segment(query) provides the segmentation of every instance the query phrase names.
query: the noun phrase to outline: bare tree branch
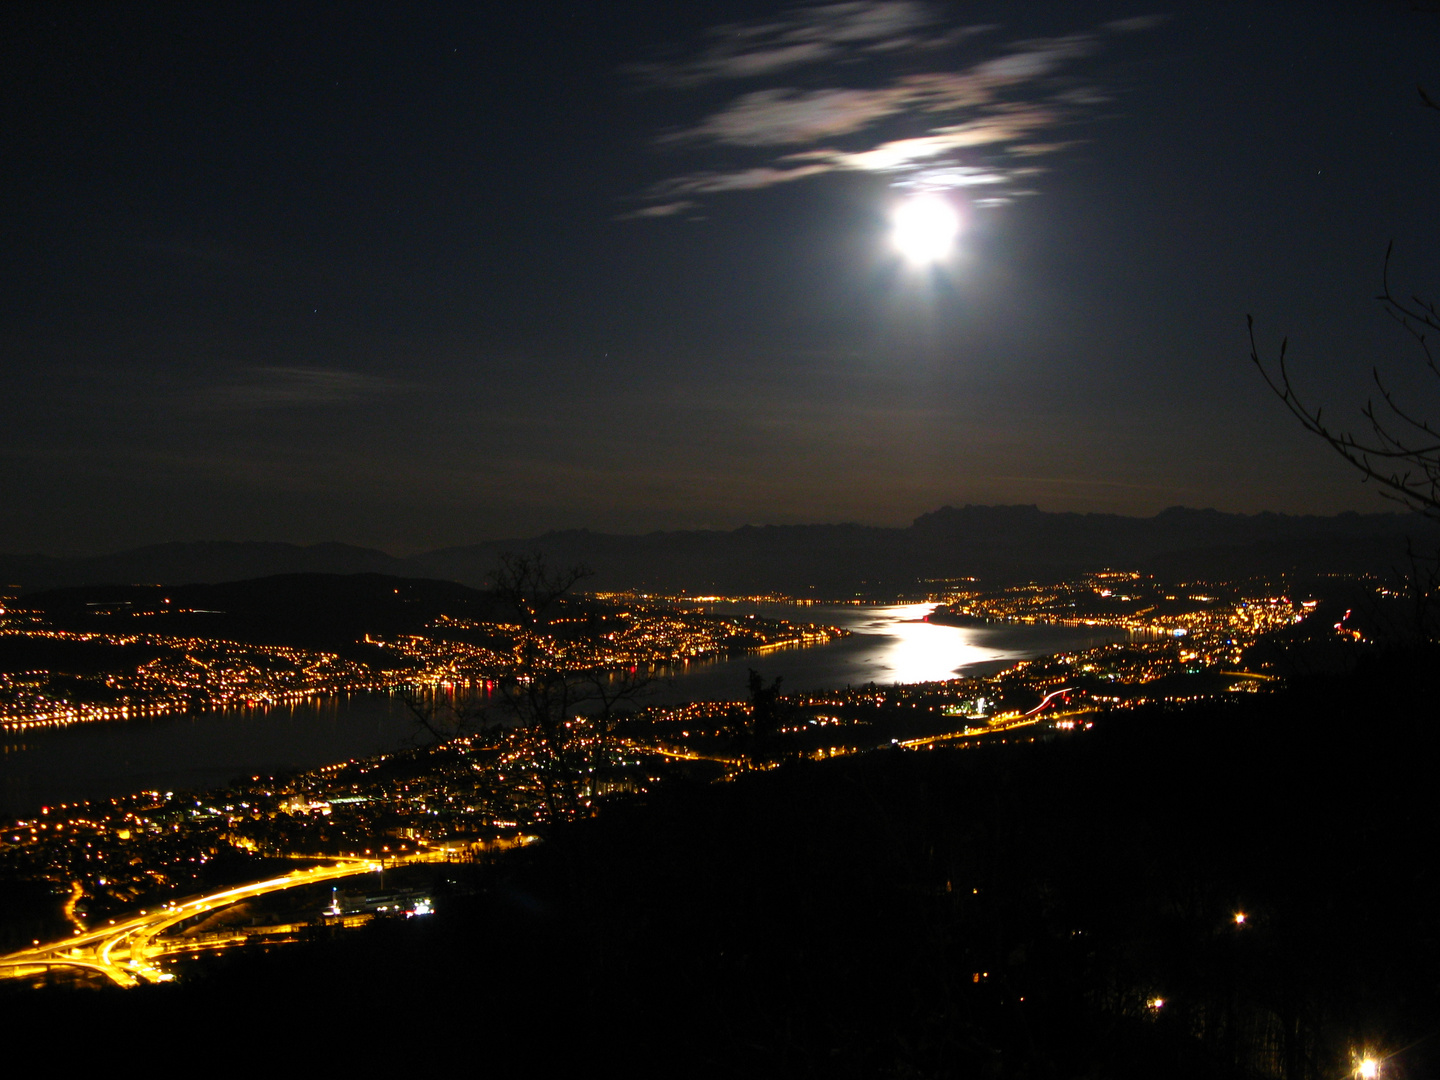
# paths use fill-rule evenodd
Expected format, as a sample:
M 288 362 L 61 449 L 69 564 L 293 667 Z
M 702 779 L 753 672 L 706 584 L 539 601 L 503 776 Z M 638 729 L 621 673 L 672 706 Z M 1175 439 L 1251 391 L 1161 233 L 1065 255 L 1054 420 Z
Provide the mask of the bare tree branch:
M 1302 400 L 1292 380 L 1287 361 L 1288 339 L 1282 341 L 1275 363 L 1262 361 L 1256 341 L 1253 317 L 1247 317 L 1251 359 L 1270 388 L 1306 430 L 1324 440 L 1368 481 L 1373 481 L 1385 497 L 1440 521 L 1440 431 L 1415 408 L 1399 399 L 1376 367 L 1371 371 L 1380 399 L 1369 398 L 1360 411 L 1368 425 L 1369 435 L 1363 438 L 1326 422 L 1321 407 L 1311 408 Z M 1385 310 L 1420 346 L 1424 368 L 1439 380 L 1440 374 L 1426 331 L 1440 331 L 1440 309 L 1432 302 L 1415 295 L 1403 300 L 1391 288 L 1390 271 L 1393 243 L 1387 248 L 1379 300 Z

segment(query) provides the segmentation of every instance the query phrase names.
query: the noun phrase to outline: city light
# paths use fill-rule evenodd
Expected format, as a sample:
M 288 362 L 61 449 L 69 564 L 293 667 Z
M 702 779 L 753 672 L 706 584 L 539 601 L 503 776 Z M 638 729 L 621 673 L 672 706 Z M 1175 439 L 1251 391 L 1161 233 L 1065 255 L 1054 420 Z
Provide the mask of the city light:
M 252 775 L 225 789 L 197 794 L 155 789 L 101 802 L 43 807 L 35 819 L 2 824 L 0 840 L 17 868 L 71 886 L 63 910 L 77 929 L 66 939 L 0 958 L 0 978 L 61 961 L 96 972 L 125 987 L 169 978 L 154 962 L 181 946 L 180 920 L 302 882 L 372 872 L 379 864 L 350 854 L 361 851 L 397 868 L 413 862 L 468 861 L 536 840 L 525 828 L 556 819 L 543 782 L 546 748 L 534 731 L 521 726 L 496 743 L 462 734 L 418 773 L 388 774 L 384 758 L 347 760 L 286 777 Z M 982 588 L 972 579 L 949 580 L 926 601 L 892 608 L 907 616 L 894 635 L 922 652 L 924 667 L 894 669 L 897 684 L 793 695 L 775 735 L 797 740 L 795 755 L 812 760 L 883 750 L 971 749 L 988 742 L 1036 742 L 1096 727 L 1090 718 L 1155 701 L 1184 701 L 1192 691 L 1166 682 L 1207 668 L 1225 677 L 1208 696 L 1267 690 L 1274 677 L 1245 669 L 1241 651 L 1269 631 L 1291 627 L 1306 609 L 1273 585 L 1213 582 L 1169 585 L 1137 572 L 1106 570 L 1062 581 Z M 169 658 L 104 676 L 115 702 L 94 714 L 47 688 L 51 672 L 0 673 L 0 723 L 13 728 L 66 714 L 66 723 L 193 707 L 294 699 L 319 693 L 417 687 L 436 694 L 500 693 L 497 680 L 570 679 L 573 672 L 653 670 L 665 664 L 826 644 L 851 631 L 812 623 L 688 609 L 695 599 L 616 593 L 605 596 L 610 609 L 586 618 L 580 633 L 536 634 L 513 624 L 441 616 L 412 634 L 365 635 L 364 643 L 408 662 L 377 673 L 328 653 L 215 639 L 125 634 L 85 634 L 84 644 L 142 645 Z M 703 701 L 641 708 L 613 731 L 582 713 L 563 716 L 563 731 L 587 764 L 577 779 L 576 813 L 591 813 L 607 796 L 643 793 L 664 780 L 671 762 L 711 762 L 721 780 L 778 765 L 778 758 L 735 748 L 734 728 L 749 702 Z M 965 654 L 960 627 L 973 623 L 1102 627 L 1126 632 L 1128 639 L 1020 662 L 995 675 L 953 677 Z M 301 872 L 178 902 L 203 890 L 205 864 L 219 856 L 353 860 L 315 877 Z M 381 912 L 428 915 L 430 900 L 411 897 L 362 910 L 332 892 L 324 915 L 348 928 Z M 288 940 L 292 930 L 228 928 L 204 944 L 183 941 L 184 951 L 218 950 L 249 939 Z M 40 627 L 0 630 L 0 635 L 44 643 L 79 641 L 81 635 Z M 504 674 L 511 647 L 522 643 L 544 660 L 538 673 Z M 1355 1055 L 1352 1076 L 1379 1077 L 1383 1057 Z M 1157 1019 L 1168 999 L 1142 997 L 1142 1010 Z M 1247 912 L 1230 909 L 1234 927 L 1249 926 Z M 451 639 L 456 630 L 480 634 L 480 640 Z

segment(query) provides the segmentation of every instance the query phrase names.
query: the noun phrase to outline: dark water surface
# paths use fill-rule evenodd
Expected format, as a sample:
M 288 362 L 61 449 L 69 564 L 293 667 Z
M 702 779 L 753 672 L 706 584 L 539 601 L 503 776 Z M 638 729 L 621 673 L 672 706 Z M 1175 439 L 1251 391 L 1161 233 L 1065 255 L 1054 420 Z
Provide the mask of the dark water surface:
M 280 706 L 180 714 L 108 723 L 94 723 L 0 735 L 0 817 L 32 814 L 38 806 L 153 789 L 165 790 L 220 787 L 241 776 L 302 768 L 399 749 L 415 736 L 415 724 L 397 696 L 375 693 L 335 696 Z
M 224 710 L 0 735 L 0 816 L 28 815 L 43 805 L 152 789 L 169 790 L 223 786 L 237 777 L 316 766 L 398 749 L 417 740 L 416 725 L 397 696 L 359 693 L 267 708 Z M 710 605 L 707 609 L 732 615 L 748 613 L 844 627 L 853 635 L 823 647 L 783 649 L 725 660 L 685 665 L 655 685 L 647 700 L 655 703 L 744 698 L 749 669 L 757 670 L 768 680 L 780 675 L 784 691 L 799 692 L 858 685 L 932 681 L 994 671 L 1013 661 L 1123 638 L 1123 632 L 1048 626 L 946 627 L 923 622 L 933 604 L 879 606 Z

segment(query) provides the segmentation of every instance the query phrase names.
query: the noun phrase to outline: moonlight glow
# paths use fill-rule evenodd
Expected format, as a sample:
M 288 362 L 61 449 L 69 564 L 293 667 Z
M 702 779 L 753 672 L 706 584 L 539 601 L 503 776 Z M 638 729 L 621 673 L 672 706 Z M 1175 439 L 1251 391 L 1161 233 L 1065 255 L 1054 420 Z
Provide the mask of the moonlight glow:
M 959 218 L 953 206 L 945 199 L 937 195 L 924 194 L 911 197 L 897 207 L 893 216 L 894 231 L 891 237 L 896 248 L 908 262 L 914 265 L 927 265 L 947 259 L 960 226 Z

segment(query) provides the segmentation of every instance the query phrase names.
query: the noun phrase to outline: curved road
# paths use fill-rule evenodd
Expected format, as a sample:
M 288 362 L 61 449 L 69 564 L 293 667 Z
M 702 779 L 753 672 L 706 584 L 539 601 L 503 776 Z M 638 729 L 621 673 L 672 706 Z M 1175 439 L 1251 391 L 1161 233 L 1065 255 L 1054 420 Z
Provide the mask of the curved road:
M 20 974 L 25 968 L 68 966 L 100 971 L 120 986 L 131 987 L 143 981 L 156 982 L 170 978 L 151 963 L 152 939 L 174 925 L 197 914 L 275 891 L 353 876 L 380 869 L 380 863 L 367 859 L 344 859 L 334 865 L 294 871 L 278 877 L 166 904 L 119 923 L 0 957 L 0 976 Z

